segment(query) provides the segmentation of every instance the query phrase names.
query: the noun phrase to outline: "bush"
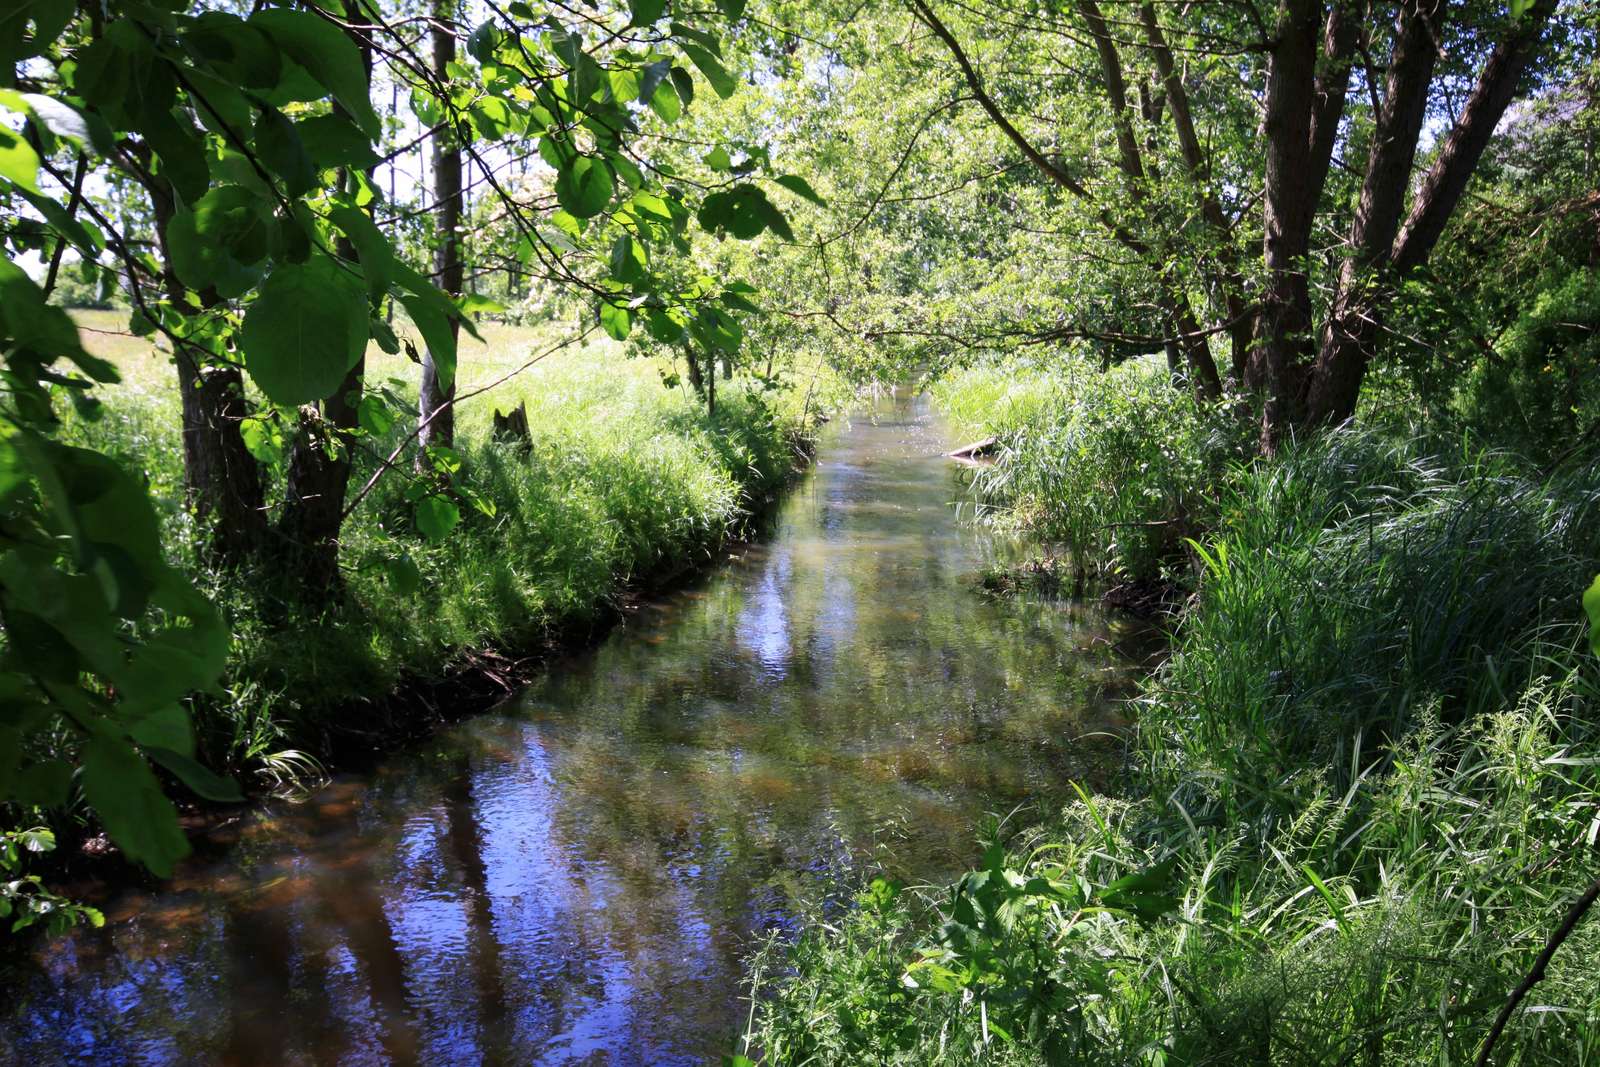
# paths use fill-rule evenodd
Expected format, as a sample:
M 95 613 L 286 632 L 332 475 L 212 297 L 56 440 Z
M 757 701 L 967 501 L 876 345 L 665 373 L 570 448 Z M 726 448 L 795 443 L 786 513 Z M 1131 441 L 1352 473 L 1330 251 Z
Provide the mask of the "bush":
M 1496 705 L 1526 676 L 1532 651 L 1553 627 L 1570 638 L 1574 590 L 1582 589 L 1600 557 L 1600 525 L 1595 524 L 1600 468 L 1542 480 L 1502 453 L 1479 453 L 1448 460 L 1429 455 L 1421 442 L 1388 443 L 1374 434 L 1343 431 L 1290 451 L 1271 464 L 1239 469 L 1221 498 L 1221 519 L 1201 551 L 1205 565 L 1196 604 L 1182 627 L 1172 657 L 1149 684 L 1139 715 L 1141 743 L 1159 777 L 1154 788 L 1216 780 L 1251 797 L 1266 796 L 1303 768 L 1347 769 L 1358 746 L 1371 755 L 1400 740 L 1426 715 L 1460 723 Z M 1208 797 L 1229 807 L 1244 796 Z

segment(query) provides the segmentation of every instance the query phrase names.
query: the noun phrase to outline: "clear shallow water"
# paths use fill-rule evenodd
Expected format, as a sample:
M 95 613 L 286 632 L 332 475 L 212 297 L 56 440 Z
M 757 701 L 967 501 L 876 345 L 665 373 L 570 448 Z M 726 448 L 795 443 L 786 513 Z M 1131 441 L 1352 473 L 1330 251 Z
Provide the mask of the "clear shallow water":
M 773 534 L 694 586 L 642 608 L 595 650 L 553 665 L 546 677 L 498 713 L 475 718 L 363 776 L 339 779 L 307 801 L 250 814 L 222 833 L 160 893 L 126 892 L 106 903 L 108 926 L 49 943 L 0 975 L 0 1063 L 466 1064 L 714 1062 L 742 1026 L 741 961 L 763 930 L 793 930 L 799 910 L 842 892 L 841 877 L 883 866 L 907 880 L 944 879 L 972 862 L 974 825 L 986 813 L 1057 802 L 1072 779 L 1095 779 L 1114 756 L 1112 700 L 1128 682 L 1124 635 L 1084 603 L 985 600 L 971 581 L 983 563 L 1020 550 L 957 520 L 949 441 L 922 401 L 898 398 L 830 432 L 814 470 L 781 506 Z

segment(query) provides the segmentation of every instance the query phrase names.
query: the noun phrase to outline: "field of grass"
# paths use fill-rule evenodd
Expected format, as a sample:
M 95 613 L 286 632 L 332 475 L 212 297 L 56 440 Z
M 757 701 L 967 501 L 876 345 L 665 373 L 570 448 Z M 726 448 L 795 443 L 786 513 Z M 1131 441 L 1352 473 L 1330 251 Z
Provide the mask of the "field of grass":
M 317 613 L 281 601 L 279 574 L 200 575 L 227 615 L 235 641 L 223 696 L 199 700 L 195 709 L 202 750 L 213 764 L 245 771 L 282 764 L 283 750 L 330 751 L 340 730 L 381 729 L 382 723 L 351 721 L 351 707 L 377 704 L 404 682 L 435 679 L 477 651 L 521 648 L 602 619 L 630 583 L 705 563 L 724 540 L 736 535 L 805 458 L 804 401 L 792 390 L 767 393 L 740 383 L 725 383 L 714 418 L 690 391 L 663 386 L 664 363 L 629 356 L 605 339 L 565 349 L 460 407 L 456 442 L 467 486 L 483 500 L 442 543 L 428 543 L 413 528 L 405 468 L 385 476 L 345 524 L 340 560 L 348 596 L 336 608 Z M 102 391 L 105 409 L 99 420 L 72 422 L 66 436 L 104 449 L 147 476 L 164 516 L 168 546 L 175 559 L 197 569 L 189 518 L 182 504 L 181 448 L 172 362 L 145 340 L 125 335 L 120 312 L 78 312 L 87 345 L 119 366 L 125 380 Z M 485 324 L 483 342 L 461 341 L 459 382 L 463 392 L 497 380 L 559 340 L 552 332 Z M 403 357 L 372 350 L 368 388 L 388 388 L 403 408 L 414 402 L 416 369 Z M 415 424 L 406 416 L 358 452 L 352 492 Z M 493 441 L 490 414 L 526 403 L 532 447 Z
M 1166 561 L 1195 591 L 1174 630 L 1171 656 L 1147 681 L 1137 702 L 1126 770 L 1115 797 L 1087 796 L 1040 826 L 977 830 L 983 857 L 954 887 L 872 885 L 846 915 L 817 917 L 796 945 L 771 944 L 758 960 L 757 1002 L 746 1051 L 781 1063 L 1328 1064 L 1472 1064 L 1500 1010 L 1600 870 L 1600 664 L 1589 651 L 1580 595 L 1600 566 L 1600 464 L 1576 461 L 1551 473 L 1494 450 L 1373 431 L 1335 433 L 1266 462 L 1227 462 L 1197 473 L 1149 471 L 1192 433 L 1192 415 L 1144 406 L 1137 376 L 1097 383 L 1092 413 L 1071 373 L 972 371 L 941 386 L 939 400 L 978 430 L 1015 442 L 986 488 L 1008 505 L 1007 486 L 1025 485 L 1035 527 L 1070 521 L 1108 466 L 1101 447 L 1138 427 L 1139 446 L 1111 510 L 1162 515 L 1162 485 L 1176 485 L 1207 502 L 1188 560 Z M 1495 1064 L 1600 1064 L 1600 916 L 1591 915 L 1561 948 L 1492 1051 Z M 1005 466 L 1062 471 L 1053 482 Z

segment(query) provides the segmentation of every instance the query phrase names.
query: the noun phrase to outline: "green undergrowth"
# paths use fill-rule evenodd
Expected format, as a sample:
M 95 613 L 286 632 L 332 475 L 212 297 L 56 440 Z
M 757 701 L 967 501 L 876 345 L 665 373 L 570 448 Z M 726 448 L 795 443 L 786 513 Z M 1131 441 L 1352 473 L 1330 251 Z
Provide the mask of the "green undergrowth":
M 1109 371 L 1076 360 L 1060 359 L 1037 365 L 983 365 L 937 380 L 931 388 L 936 405 L 967 435 L 996 437 L 995 464 L 974 469 L 973 495 L 990 520 L 1025 528 L 1037 537 L 1062 544 L 1083 571 L 1141 579 L 1157 579 L 1185 559 L 1185 542 L 1211 526 L 1217 516 L 1214 489 L 1231 465 L 1247 456 L 1254 435 L 1222 407 L 1202 405 L 1172 387 L 1164 365 L 1145 360 L 1132 360 Z
M 1333 432 L 1262 462 L 1232 458 L 1237 443 L 1183 397 L 1146 404 L 1148 372 L 1135 368 L 1094 385 L 1098 414 L 1062 373 L 973 371 L 941 386 L 940 403 L 972 432 L 988 428 L 1007 445 L 999 472 L 977 483 L 1009 520 L 1071 532 L 1090 511 L 1074 494 L 1095 487 L 1109 515 L 1178 515 L 1160 487 L 1182 494 L 1191 539 L 1175 557 L 1162 546 L 1087 535 L 1080 545 L 1126 573 L 1155 557 L 1195 592 L 1173 627 L 1171 656 L 1145 680 L 1133 708 L 1126 769 L 1115 798 L 1087 795 L 1037 826 L 988 828 L 975 869 L 952 887 L 874 885 L 844 913 L 817 915 L 796 944 L 770 943 L 757 960 L 756 1004 L 744 1054 L 773 1063 L 1326 1064 L 1472 1064 L 1498 1012 L 1600 868 L 1600 664 L 1588 650 L 1580 596 L 1600 566 L 1600 465 L 1575 458 L 1548 470 L 1496 450 L 1371 430 Z M 1600 1064 L 1600 916 L 1589 916 L 1559 951 L 1492 1051 L 1495 1064 Z M 1174 442 L 1216 444 L 1205 460 L 1153 472 Z
M 384 476 L 346 523 L 340 547 L 346 597 L 334 608 L 284 600 L 285 575 L 269 569 L 259 574 L 202 574 L 202 581 L 223 609 L 234 637 L 223 693 L 194 705 L 201 749 L 213 764 L 276 778 L 296 773 L 296 752 L 323 752 L 337 731 L 377 729 L 361 717 L 361 707 L 378 705 L 403 682 L 437 679 L 473 652 L 496 648 L 516 653 L 543 639 L 583 629 L 605 617 L 626 588 L 705 563 L 721 543 L 744 532 L 803 460 L 808 438 L 794 398 L 723 383 L 714 417 L 687 391 L 664 389 L 654 364 L 605 353 L 582 353 L 542 366 L 461 407 L 455 448 L 463 471 L 457 479 L 483 502 L 482 509 L 463 505 L 461 524 L 437 543 L 419 536 L 406 492 L 410 466 Z M 110 399 L 102 419 L 69 430 L 145 471 L 164 510 L 169 551 L 197 571 L 190 520 L 181 505 L 181 452 L 172 400 L 131 391 Z M 352 494 L 413 426 L 403 419 L 357 453 Z M 495 441 L 490 415 L 526 402 L 531 441 Z M 411 396 L 403 382 L 389 385 L 403 402 Z

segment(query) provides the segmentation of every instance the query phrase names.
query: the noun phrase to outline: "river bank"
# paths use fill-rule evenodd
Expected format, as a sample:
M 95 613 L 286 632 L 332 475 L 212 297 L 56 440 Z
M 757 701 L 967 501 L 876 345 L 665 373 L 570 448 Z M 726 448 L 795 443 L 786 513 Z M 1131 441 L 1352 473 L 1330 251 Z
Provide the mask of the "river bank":
M 1594 813 L 1600 809 L 1600 676 L 1580 601 L 1599 560 L 1600 464 L 1582 457 L 1550 470 L 1503 452 L 1383 425 L 1336 432 L 1249 463 L 1231 457 L 1230 414 L 1193 405 L 1171 391 L 1163 367 L 1128 363 L 1108 373 L 1050 366 L 980 367 L 939 387 L 946 409 L 980 414 L 964 431 L 998 437 L 997 460 L 976 482 L 980 506 L 1000 525 L 1048 531 L 1072 544 L 1084 570 L 1179 582 L 1190 594 L 1172 629 L 1172 655 L 1138 688 L 1126 761 L 1109 791 L 1087 785 L 1058 811 L 997 830 L 975 826 L 984 854 L 962 878 L 933 888 L 874 883 L 846 916 L 769 950 L 746 1048 L 775 1062 L 1115 1063 L 1212 1062 L 1405 1064 L 1473 1061 L 1519 982 L 1538 973 L 1537 1009 L 1514 1013 L 1495 1050 L 1498 1062 L 1572 1064 L 1600 1054 L 1600 923 L 1581 923 L 1547 966 L 1534 964 L 1594 877 Z
M 196 756 L 256 797 L 308 785 L 331 770 L 371 766 L 381 755 L 506 698 L 550 659 L 603 637 L 632 599 L 683 581 L 758 529 L 776 497 L 810 459 L 822 398 L 726 387 L 714 416 L 688 391 L 662 388 L 662 368 L 603 345 L 550 357 L 491 392 L 462 404 L 453 457 L 469 474 L 456 528 L 434 541 L 414 527 L 407 492 L 414 476 L 401 469 L 382 477 L 345 526 L 340 602 L 319 607 L 284 598 L 284 576 L 267 566 L 261 573 L 211 572 L 194 548 L 197 534 L 182 501 L 181 447 L 167 361 L 140 342 L 97 330 L 117 324 L 85 315 L 85 338 L 125 376 L 95 420 L 70 420 L 67 438 L 105 451 L 144 471 L 161 511 L 169 558 L 195 575 L 224 615 L 232 640 L 221 690 L 191 700 Z M 362 485 L 407 431 L 408 363 L 373 350 L 371 373 L 396 416 L 356 453 L 353 484 Z M 463 347 L 463 389 L 498 379 L 540 349 L 541 334 L 501 327 L 488 333 L 492 345 Z M 67 873 L 106 865 L 107 844 L 89 825 L 67 817 L 57 827 Z M 520 407 L 528 413 L 526 440 L 496 438 L 492 415 Z M 282 445 L 264 429 L 257 444 L 268 477 L 282 478 Z M 178 791 L 191 823 L 213 804 Z
M 0 1024 L 0 1049 L 39 1063 L 146 1057 L 281 1063 L 316 1057 L 411 1062 L 702 1062 L 727 1052 L 748 1011 L 739 998 L 748 952 L 770 933 L 792 935 L 818 914 L 837 914 L 839 887 L 886 862 L 904 879 L 943 880 L 968 862 L 971 826 L 987 812 L 1058 805 L 1070 779 L 1104 782 L 1118 759 L 1116 704 L 1128 693 L 1143 632 L 1106 618 L 1092 602 L 980 596 L 975 579 L 985 567 L 1026 554 L 1029 544 L 962 524 L 949 502 L 959 491 L 943 453 L 954 444 L 923 403 L 904 398 L 829 427 L 812 468 L 781 502 L 770 532 L 700 578 L 639 604 L 596 648 L 562 656 L 518 697 L 291 804 L 275 802 L 237 822 L 158 893 L 127 889 L 106 901 L 106 926 L 47 943 L 6 979 L 16 996 Z M 119 1016 L 95 1005 L 128 1004 Z

